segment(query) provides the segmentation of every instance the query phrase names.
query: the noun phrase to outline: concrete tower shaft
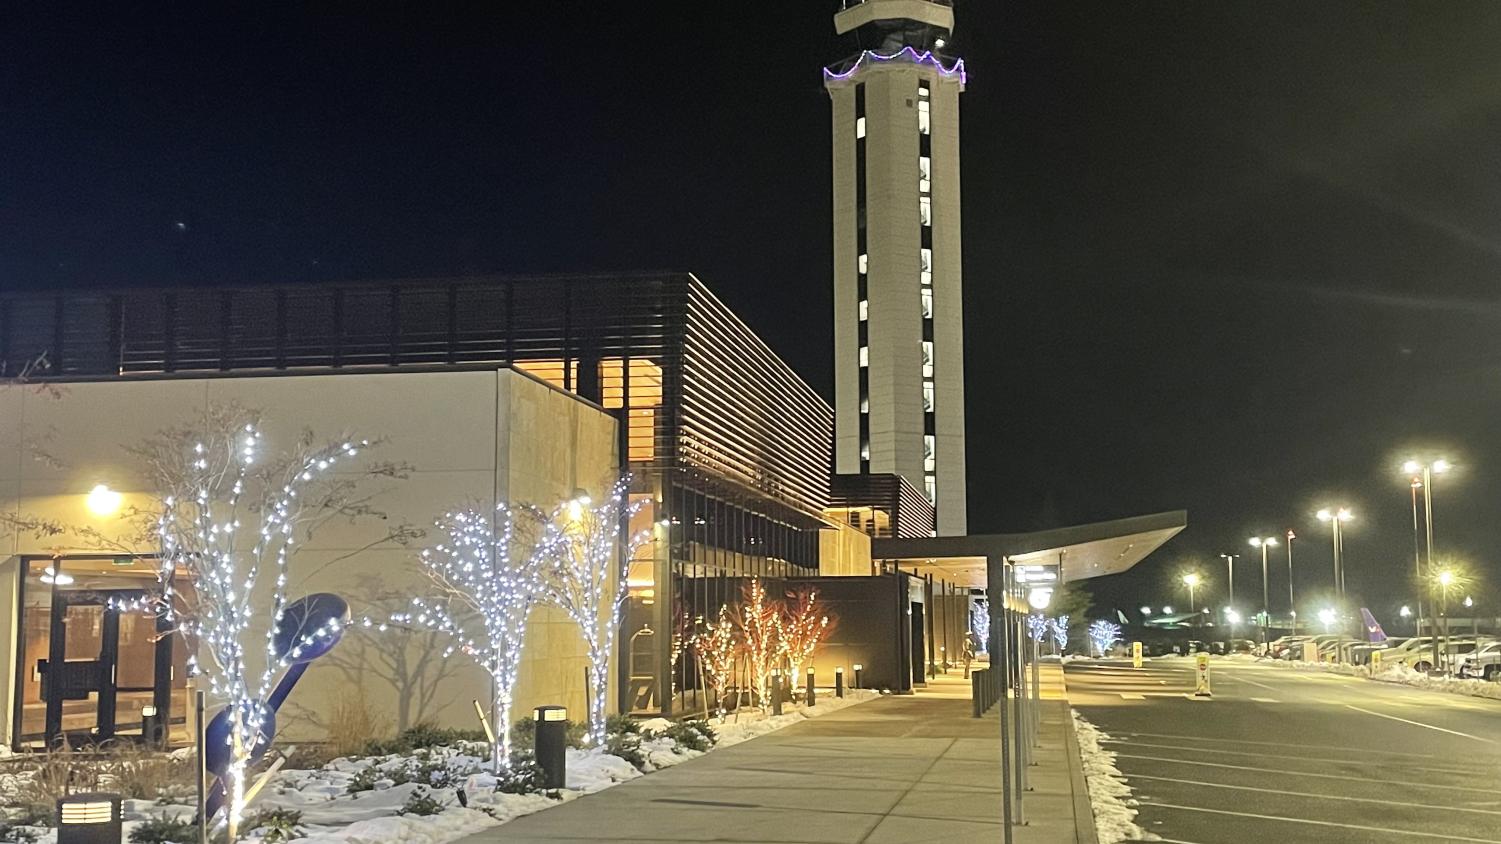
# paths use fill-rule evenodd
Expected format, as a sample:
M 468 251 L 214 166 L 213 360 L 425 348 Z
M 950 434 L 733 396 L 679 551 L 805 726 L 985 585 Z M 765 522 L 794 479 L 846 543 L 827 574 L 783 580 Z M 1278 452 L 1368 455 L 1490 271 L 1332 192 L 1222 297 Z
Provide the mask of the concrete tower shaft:
M 953 32 L 951 6 L 924 0 L 869 0 L 850 4 L 834 18 L 839 32 L 855 34 L 860 51 L 824 72 L 832 102 L 836 391 L 836 472 L 899 473 L 935 502 L 939 535 L 965 534 L 966 512 L 958 102 L 965 83 L 964 63 L 941 52 Z

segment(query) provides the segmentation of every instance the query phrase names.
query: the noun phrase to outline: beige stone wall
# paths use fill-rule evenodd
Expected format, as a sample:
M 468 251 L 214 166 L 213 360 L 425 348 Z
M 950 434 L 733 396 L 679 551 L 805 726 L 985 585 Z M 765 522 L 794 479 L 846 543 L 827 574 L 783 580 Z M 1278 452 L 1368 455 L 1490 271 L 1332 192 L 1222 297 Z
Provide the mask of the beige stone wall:
M 831 522 L 830 527 L 821 531 L 819 537 L 820 576 L 868 576 L 872 574 L 871 537 L 846 523 Z
M 426 527 L 447 508 L 468 504 L 487 509 L 500 499 L 548 507 L 583 490 L 599 498 L 607 491 L 617 467 L 615 420 L 603 411 L 518 372 L 494 370 L 113 381 L 67 385 L 56 397 L 29 389 L 0 388 L 0 506 L 10 513 L 39 515 L 124 536 L 118 520 L 91 517 L 83 506 L 84 493 L 99 482 L 124 493 L 127 506 L 151 500 L 143 478 L 124 448 L 213 403 L 237 402 L 264 412 L 267 449 L 276 450 L 307 428 L 325 440 L 349 434 L 384 441 L 364 458 L 410 464 L 414 469 L 405 480 L 381 480 L 370 487 L 383 518 L 331 521 L 300 547 L 291 565 L 291 596 L 329 590 L 349 598 L 357 615 L 384 616 L 426 589 L 425 578 L 413 561 L 418 546 L 371 545 L 400 523 Z M 331 655 L 315 664 L 294 692 L 280 724 L 294 736 L 318 738 L 335 702 L 362 699 L 391 725 L 429 719 L 445 725 L 475 726 L 472 699 L 489 705 L 489 679 L 460 656 L 441 661 L 442 643 L 427 637 L 351 632 Z M 534 613 L 518 695 L 518 716 L 543 703 L 560 703 L 581 714 L 585 710 L 582 640 L 564 616 L 553 609 Z M 0 528 L 0 740 L 9 741 L 13 708 L 15 586 L 20 556 L 82 550 L 84 541 L 68 535 L 41 540 Z

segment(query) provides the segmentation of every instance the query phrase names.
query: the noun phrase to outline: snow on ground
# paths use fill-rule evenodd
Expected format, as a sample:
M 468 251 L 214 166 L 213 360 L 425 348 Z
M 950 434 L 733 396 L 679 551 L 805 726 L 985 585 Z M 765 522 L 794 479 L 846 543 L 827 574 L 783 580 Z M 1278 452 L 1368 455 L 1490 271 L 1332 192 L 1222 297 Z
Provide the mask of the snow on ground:
M 864 689 L 847 689 L 844 698 L 835 698 L 832 692 L 820 692 L 814 707 L 787 708 L 781 716 L 770 716 L 757 710 L 736 716 L 731 714 L 723 724 L 715 723 L 714 728 L 718 737 L 716 747 L 731 746 L 812 718 L 820 717 L 858 703 L 880 697 L 880 692 Z
M 481 830 L 645 775 L 628 761 L 599 749 L 568 749 L 566 787 L 555 797 L 539 794 L 510 794 L 495 790 L 496 778 L 485 772 L 485 745 L 461 743 L 458 747 L 441 747 L 388 756 L 336 759 L 319 769 L 278 771 L 250 807 L 250 813 L 276 809 L 300 811 L 307 844 L 447 844 Z M 771 717 L 758 710 L 729 715 L 723 723 L 710 722 L 717 738 L 714 748 L 729 746 L 881 696 L 872 690 L 848 690 L 842 700 L 829 691 L 813 708 L 789 705 L 783 715 Z M 658 734 L 674 723 L 657 717 L 640 723 L 642 738 L 639 749 L 647 772 L 675 765 L 704 754 Z M 128 799 L 122 807 L 126 838 L 141 821 L 158 816 L 191 817 L 195 809 L 186 803 Z M 401 814 L 403 807 L 420 791 L 445 807 L 433 815 Z M 55 830 L 36 828 L 38 844 L 56 844 Z M 0 772 L 0 798 L 15 787 L 10 775 Z M 351 794 L 350 784 L 364 777 L 374 786 Z M 469 807 L 459 806 L 456 787 L 463 786 Z M 419 771 L 427 782 L 397 782 Z
M 1290 661 L 1286 663 L 1297 670 L 1312 671 L 1370 678 L 1375 681 L 1403 685 L 1445 693 L 1501 700 L 1501 683 L 1476 679 L 1463 679 L 1446 675 L 1432 676 L 1401 665 L 1387 666 L 1372 677 L 1369 667 L 1338 663 L 1315 663 L 1300 661 Z
M 1101 743 L 1111 738 L 1081 716 L 1075 709 L 1071 711 L 1089 792 L 1098 837 L 1101 844 L 1113 844 L 1121 841 L 1160 840 L 1159 836 L 1145 830 L 1135 823 L 1137 802 L 1132 796 L 1132 791 L 1124 776 L 1115 765 L 1116 753 L 1102 748 Z

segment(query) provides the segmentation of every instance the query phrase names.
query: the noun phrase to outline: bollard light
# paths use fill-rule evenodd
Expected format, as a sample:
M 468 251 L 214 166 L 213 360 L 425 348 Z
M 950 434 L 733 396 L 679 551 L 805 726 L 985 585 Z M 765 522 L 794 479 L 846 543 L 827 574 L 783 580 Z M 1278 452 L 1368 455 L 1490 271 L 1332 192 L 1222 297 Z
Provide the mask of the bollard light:
M 557 790 L 566 787 L 567 710 L 564 706 L 542 706 L 534 709 L 535 731 L 534 753 L 536 762 L 542 770 L 542 788 L 549 790 Z
M 149 747 L 162 747 L 165 743 L 165 731 L 162 717 L 158 713 L 157 708 L 153 705 L 148 704 L 141 707 L 141 714 L 142 718 L 141 725 L 142 742 Z
M 844 669 L 841 665 L 835 668 L 835 690 L 836 698 L 844 698 Z
M 57 800 L 57 844 L 118 844 L 122 839 L 121 799 L 119 794 L 94 792 L 70 795 Z
M 808 667 L 807 672 L 805 698 L 805 702 L 807 706 L 811 707 L 815 705 L 815 669 L 812 667 Z

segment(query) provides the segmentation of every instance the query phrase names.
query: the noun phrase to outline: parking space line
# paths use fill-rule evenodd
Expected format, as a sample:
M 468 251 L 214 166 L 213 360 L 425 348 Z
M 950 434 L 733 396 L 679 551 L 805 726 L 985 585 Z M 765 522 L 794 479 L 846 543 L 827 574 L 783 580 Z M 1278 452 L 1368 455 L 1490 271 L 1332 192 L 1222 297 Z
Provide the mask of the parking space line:
M 1324 773 L 1289 771 L 1284 768 L 1274 769 L 1211 762 L 1129 754 L 1117 752 L 1117 758 L 1160 762 L 1201 767 L 1209 767 L 1250 772 L 1274 774 L 1288 776 L 1351 781 L 1367 784 L 1381 784 L 1436 790 L 1474 792 L 1494 796 L 1495 789 L 1463 787 L 1465 786 L 1430 784 L 1400 780 L 1379 779 L 1368 776 L 1354 776 Z M 1122 771 L 1129 778 L 1133 774 L 1129 771 Z
M 1325 745 L 1217 738 L 1176 734 L 1162 734 L 1146 732 L 1123 732 L 1116 735 L 1142 736 L 1157 738 L 1185 739 L 1195 741 L 1263 746 L 1346 751 L 1350 752 L 1383 755 L 1387 755 L 1427 759 L 1435 758 L 1434 754 L 1426 754 Z
M 1369 798 L 1334 795 L 1324 793 L 1314 794 L 1306 792 L 1209 782 L 1132 773 L 1128 775 L 1129 779 L 1149 780 L 1207 787 L 1299 797 L 1322 801 L 1327 800 L 1366 803 L 1391 806 L 1399 806 L 1410 809 L 1468 813 L 1490 815 L 1501 815 L 1501 811 L 1451 806 L 1439 806 Z
M 1476 842 L 1476 844 L 1497 844 L 1498 839 L 1483 839 L 1408 830 L 1399 831 L 1380 827 L 1261 814 L 1154 802 L 1143 802 L 1143 806 L 1158 807 L 1229 816 L 1347 829 L 1386 834 L 1395 837 L 1407 837 L 1437 839 L 1449 841 Z
M 1491 739 L 1483 738 L 1470 734 L 1382 713 L 1377 712 L 1352 705 L 1345 704 L 1346 708 L 1374 716 L 1388 719 L 1448 734 L 1488 743 L 1496 743 Z
M 1254 702 L 1263 703 L 1269 703 L 1273 704 L 1281 702 L 1273 698 L 1258 697 L 1253 697 L 1249 699 Z

